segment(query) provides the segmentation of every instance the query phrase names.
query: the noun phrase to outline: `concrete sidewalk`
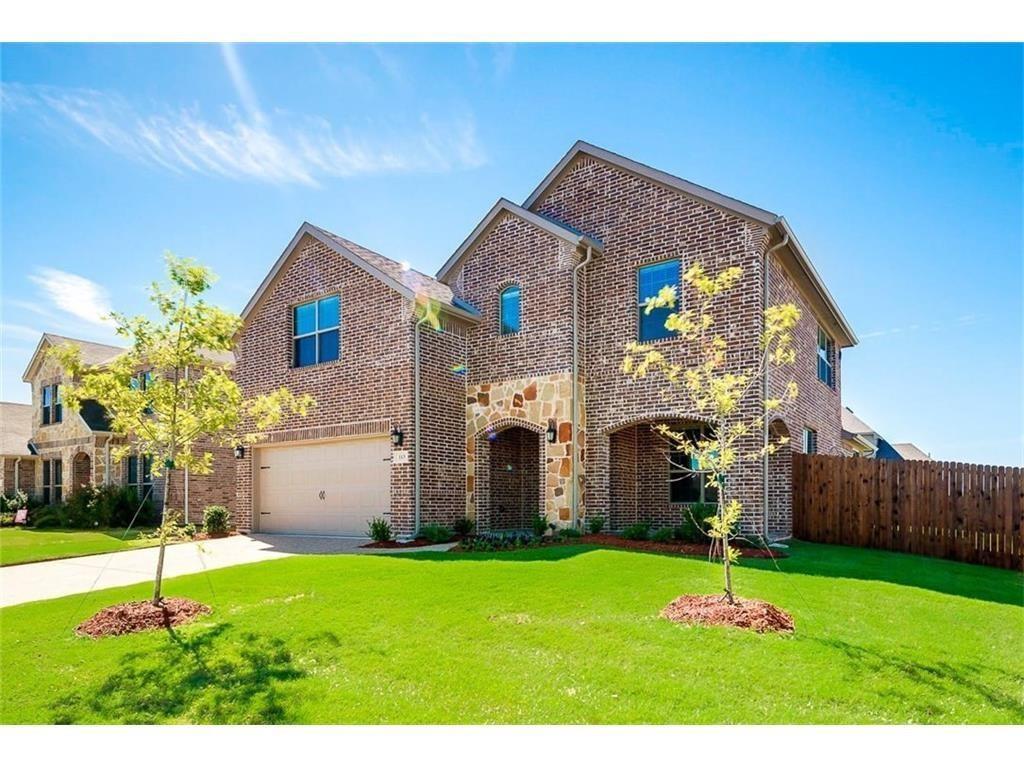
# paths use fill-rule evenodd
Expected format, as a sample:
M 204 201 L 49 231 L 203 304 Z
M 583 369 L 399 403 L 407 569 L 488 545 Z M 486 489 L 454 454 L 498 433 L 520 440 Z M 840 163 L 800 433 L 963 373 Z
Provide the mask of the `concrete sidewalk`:
M 0 568 L 0 607 L 150 581 L 154 576 L 158 549 L 153 547 L 119 552 L 10 566 Z M 165 550 L 164 579 L 220 568 L 281 558 L 296 554 L 355 553 L 368 539 L 300 536 L 238 536 L 202 541 L 202 550 L 193 542 L 171 545 Z

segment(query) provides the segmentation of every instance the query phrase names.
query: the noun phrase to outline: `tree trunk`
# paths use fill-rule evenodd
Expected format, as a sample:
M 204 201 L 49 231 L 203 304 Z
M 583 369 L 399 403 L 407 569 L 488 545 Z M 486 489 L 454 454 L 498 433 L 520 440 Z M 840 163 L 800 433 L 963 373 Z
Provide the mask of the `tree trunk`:
M 169 494 L 170 476 L 170 470 L 166 469 L 164 477 L 164 484 L 162 492 L 163 501 L 162 502 L 158 557 L 154 583 L 154 588 L 152 602 L 153 606 L 159 606 L 162 600 L 162 576 L 165 556 L 166 538 L 167 507 Z

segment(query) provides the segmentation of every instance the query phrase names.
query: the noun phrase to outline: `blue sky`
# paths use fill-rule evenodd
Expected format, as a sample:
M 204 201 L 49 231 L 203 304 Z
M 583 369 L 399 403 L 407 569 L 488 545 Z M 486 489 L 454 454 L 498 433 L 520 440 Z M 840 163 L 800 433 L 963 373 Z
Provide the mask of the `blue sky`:
M 776 45 L 180 46 L 3 46 L 2 50 L 2 400 L 28 401 L 20 375 L 43 329 L 98 340 L 116 340 L 97 316 L 110 306 L 129 312 L 146 312 L 144 286 L 161 275 L 164 249 L 196 257 L 221 274 L 213 299 L 239 311 L 302 221 L 308 220 L 433 274 L 500 195 L 521 202 L 578 137 L 787 216 L 862 341 L 843 358 L 843 401 L 891 441 L 912 441 L 938 459 L 1022 464 L 1022 70 L 1022 46 L 872 45 Z

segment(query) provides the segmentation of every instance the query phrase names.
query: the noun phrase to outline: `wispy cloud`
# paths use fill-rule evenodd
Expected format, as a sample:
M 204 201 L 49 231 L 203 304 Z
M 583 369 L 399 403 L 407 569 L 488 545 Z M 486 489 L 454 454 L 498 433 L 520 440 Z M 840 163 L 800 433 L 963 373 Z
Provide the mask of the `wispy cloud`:
M 97 326 L 111 327 L 114 323 L 108 316 L 111 311 L 109 296 L 105 288 L 93 281 L 80 275 L 49 267 L 38 267 L 28 276 L 29 280 L 38 286 L 44 299 L 62 311 L 76 318 Z
M 324 179 L 386 173 L 436 172 L 478 167 L 487 161 L 471 114 L 437 120 L 426 114 L 410 125 L 368 125 L 358 132 L 346 126 L 336 126 L 323 117 L 276 112 L 273 117 L 281 127 L 263 113 L 234 48 L 224 48 L 225 63 L 246 114 L 231 104 L 220 109 L 219 119 L 207 119 L 198 107 L 162 108 L 144 113 L 118 95 L 94 90 L 8 84 L 2 85 L 2 102 L 5 121 L 27 115 L 46 127 L 77 137 L 85 137 L 132 160 L 181 174 L 192 173 L 281 184 L 317 185 Z
M 977 324 L 981 318 L 973 314 L 967 314 L 958 317 L 948 322 L 933 322 L 925 324 L 913 324 L 882 329 L 860 334 L 860 340 L 917 333 L 919 332 L 932 333 L 943 332 L 955 328 L 971 326 Z

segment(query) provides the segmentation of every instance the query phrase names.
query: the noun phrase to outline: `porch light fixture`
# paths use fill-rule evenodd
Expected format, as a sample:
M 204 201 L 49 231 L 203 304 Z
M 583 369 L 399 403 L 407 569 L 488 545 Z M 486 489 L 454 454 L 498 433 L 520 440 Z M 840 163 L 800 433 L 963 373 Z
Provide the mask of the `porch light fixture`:
M 549 420 L 549 424 L 546 433 L 547 443 L 555 443 L 557 439 L 557 431 L 554 420 Z
M 404 433 L 400 427 L 396 426 L 391 430 L 390 434 L 392 445 L 396 447 L 401 447 L 404 439 Z
M 234 457 L 238 460 L 243 459 L 245 454 L 245 450 L 243 445 L 236 445 L 234 448 Z

